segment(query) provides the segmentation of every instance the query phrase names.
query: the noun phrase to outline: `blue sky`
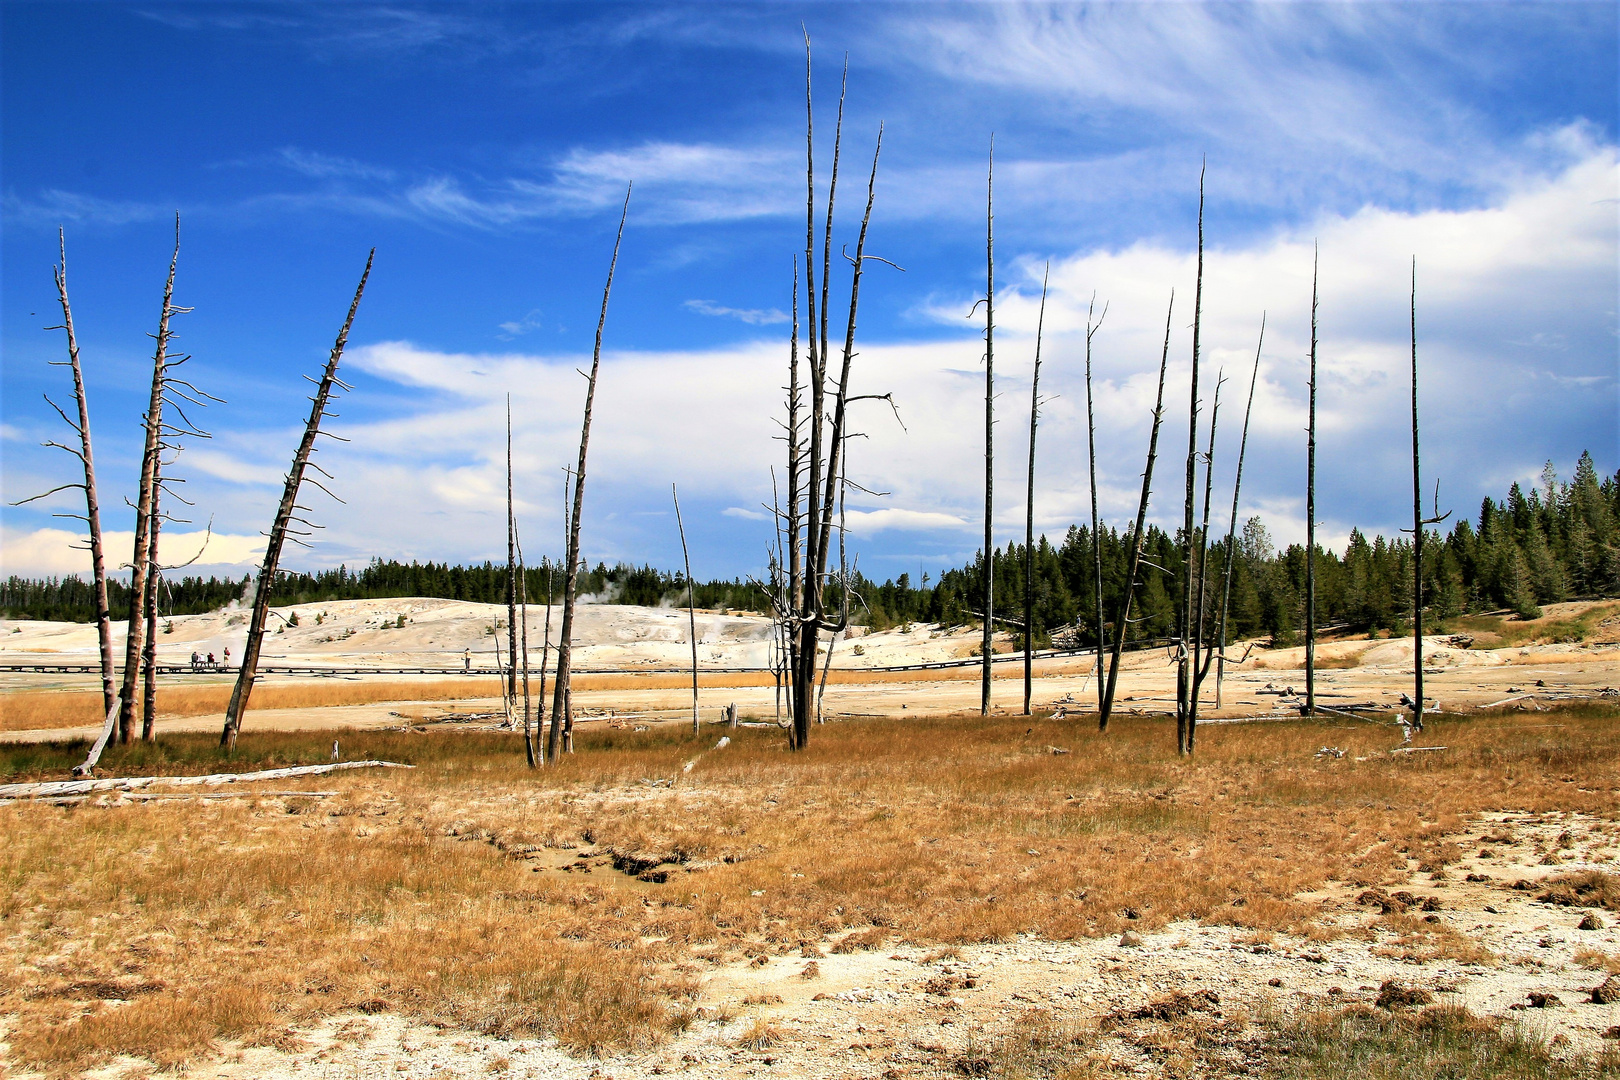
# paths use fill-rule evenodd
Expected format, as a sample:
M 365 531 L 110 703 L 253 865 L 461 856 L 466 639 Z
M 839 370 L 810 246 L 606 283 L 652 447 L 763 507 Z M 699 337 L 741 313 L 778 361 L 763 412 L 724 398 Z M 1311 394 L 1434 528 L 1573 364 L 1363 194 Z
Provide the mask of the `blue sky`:
M 586 557 L 678 563 L 668 484 L 679 483 L 699 575 L 747 574 L 763 564 L 773 415 L 785 369 L 792 258 L 803 246 L 803 23 L 815 41 L 819 174 L 824 183 L 840 65 L 850 59 L 838 242 L 852 241 L 878 123 L 886 125 L 869 250 L 906 268 L 871 267 L 863 284 L 856 381 L 862 392 L 894 392 L 906 427 L 872 410 L 852 454 L 852 476 L 890 496 L 852 501 L 862 569 L 879 577 L 960 563 L 981 534 L 982 344 L 966 313 L 983 287 L 984 165 L 991 133 L 997 145 L 999 542 L 1020 535 L 1030 367 L 1041 268 L 1052 265 L 1042 385 L 1052 393 L 1039 448 L 1038 525 L 1053 534 L 1086 517 L 1082 327 L 1091 293 L 1112 306 L 1096 343 L 1102 512 L 1120 522 L 1133 511 L 1166 298 L 1176 288 L 1167 456 L 1183 455 L 1198 165 L 1208 155 L 1206 362 L 1228 372 L 1216 476 L 1230 477 L 1241 397 L 1262 309 L 1269 320 L 1243 499 L 1285 541 L 1303 536 L 1303 411 L 1312 241 L 1321 241 L 1321 515 L 1326 536 L 1398 528 L 1410 502 L 1405 427 L 1406 277 L 1417 256 L 1428 471 L 1458 513 L 1589 448 L 1605 472 L 1620 466 L 1616 352 L 1618 10 L 1611 4 L 700 4 L 320 5 L 9 3 L 1 7 L 1 480 L 7 502 L 72 479 L 72 458 L 37 445 L 63 432 L 39 395 L 69 396 L 51 281 L 58 224 L 64 228 L 109 530 L 128 533 L 151 344 L 176 209 L 183 215 L 177 327 L 198 384 L 229 401 L 207 412 L 214 438 L 181 454 L 197 525 L 176 527 L 167 558 L 189 557 L 187 532 L 214 518 L 208 567 L 241 573 L 272 513 L 313 373 L 329 347 L 370 246 L 378 262 L 351 339 L 339 432 L 356 440 L 326 452 L 344 506 L 316 499 L 326 530 L 298 566 L 355 565 L 375 556 L 461 561 L 503 557 L 504 394 L 513 393 L 520 497 L 531 556 L 560 548 L 561 467 L 572 456 L 597 304 L 625 183 L 636 183 L 607 330 L 585 526 Z M 73 571 L 69 494 L 0 515 L 6 574 Z M 1174 467 L 1158 486 L 1154 518 L 1180 518 Z

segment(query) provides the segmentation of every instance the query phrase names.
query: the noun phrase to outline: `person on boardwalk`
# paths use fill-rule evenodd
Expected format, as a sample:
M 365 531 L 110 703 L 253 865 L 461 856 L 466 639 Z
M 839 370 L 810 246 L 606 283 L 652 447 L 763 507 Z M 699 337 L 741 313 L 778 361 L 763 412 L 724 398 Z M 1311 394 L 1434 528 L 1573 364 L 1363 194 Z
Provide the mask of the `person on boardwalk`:
M 470 672 L 470 667 L 472 655 L 470 648 L 464 650 L 463 658 L 464 662 L 464 671 L 471 673 Z

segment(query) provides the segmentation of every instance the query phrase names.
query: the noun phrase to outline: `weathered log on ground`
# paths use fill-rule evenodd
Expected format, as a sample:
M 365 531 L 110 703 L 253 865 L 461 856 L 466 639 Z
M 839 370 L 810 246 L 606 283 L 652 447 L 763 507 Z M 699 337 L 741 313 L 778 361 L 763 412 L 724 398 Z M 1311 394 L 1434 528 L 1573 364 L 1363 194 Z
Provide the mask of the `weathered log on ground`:
M 158 784 L 179 786 L 216 785 L 318 775 L 344 770 L 367 768 L 415 768 L 411 765 L 377 760 L 279 768 L 248 773 L 227 773 L 196 776 L 158 776 L 22 783 L 0 785 L 0 798 L 30 798 L 64 796 L 116 790 L 130 791 Z

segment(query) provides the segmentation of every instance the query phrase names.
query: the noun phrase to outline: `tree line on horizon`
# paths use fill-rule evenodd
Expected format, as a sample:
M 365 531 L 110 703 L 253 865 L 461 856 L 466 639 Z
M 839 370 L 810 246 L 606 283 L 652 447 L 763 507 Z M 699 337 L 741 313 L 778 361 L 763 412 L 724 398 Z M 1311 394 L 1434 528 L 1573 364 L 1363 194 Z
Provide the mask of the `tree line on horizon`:
M 1533 618 L 1540 605 L 1573 598 L 1620 595 L 1620 472 L 1600 480 L 1590 453 L 1584 453 L 1569 482 L 1560 481 L 1550 461 L 1529 493 L 1515 482 L 1504 499 L 1485 498 L 1476 519 L 1460 519 L 1448 534 L 1425 532 L 1424 586 L 1429 614 L 1440 621 L 1467 612 L 1505 609 Z M 501 604 L 507 599 L 508 568 L 490 561 L 468 566 L 376 559 L 358 572 L 347 568 L 281 574 L 274 592 L 278 607 L 345 600 L 419 597 Z M 1342 554 L 1318 547 L 1318 618 L 1356 630 L 1405 631 L 1411 617 L 1411 539 L 1369 539 L 1355 528 Z M 1234 542 L 1231 624 L 1235 638 L 1269 637 L 1279 644 L 1292 644 L 1301 626 L 1306 552 L 1300 543 L 1277 550 L 1261 517 L 1250 516 Z M 856 572 L 850 587 L 860 601 L 851 619 L 877 631 L 912 622 L 958 625 L 977 623 L 983 607 L 984 556 L 981 550 L 969 564 L 915 580 L 905 573 L 879 584 Z M 1093 539 L 1090 527 L 1075 524 L 1056 545 L 1043 535 L 1034 546 L 1033 587 L 1035 641 L 1045 646 L 1066 629 L 1089 641 L 1096 628 Z M 1155 526 L 1148 527 L 1138 606 L 1127 640 L 1162 638 L 1174 633 L 1175 596 L 1184 570 L 1182 538 Z M 581 600 L 648 606 L 677 606 L 686 603 L 687 578 L 646 565 L 599 563 L 578 573 Z M 11 576 L 0 584 L 0 611 L 6 618 L 88 622 L 95 618 L 92 586 L 77 576 L 34 578 Z M 190 576 L 165 581 L 161 603 L 164 615 L 200 614 L 245 601 L 253 579 Z M 767 599 L 757 581 L 737 577 L 692 583 L 695 604 L 708 610 L 765 611 Z M 1101 526 L 1104 611 L 1118 610 L 1131 552 L 1120 529 Z M 996 593 L 1021 607 L 1025 589 L 1025 545 L 1010 543 L 992 554 Z M 560 562 L 544 559 L 524 571 L 528 595 L 536 600 L 555 594 L 563 576 Z M 107 583 L 112 605 L 127 603 L 128 584 L 113 578 Z M 1211 565 L 1225 565 L 1225 537 L 1211 540 Z

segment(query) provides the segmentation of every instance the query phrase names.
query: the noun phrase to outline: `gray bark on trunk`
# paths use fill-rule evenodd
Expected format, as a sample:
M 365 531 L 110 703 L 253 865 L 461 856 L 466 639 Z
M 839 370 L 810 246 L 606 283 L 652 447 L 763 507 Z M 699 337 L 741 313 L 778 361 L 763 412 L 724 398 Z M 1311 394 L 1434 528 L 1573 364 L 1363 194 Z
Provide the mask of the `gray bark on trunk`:
M 372 248 L 343 325 L 334 343 L 312 402 L 312 408 L 285 482 L 283 495 L 267 539 L 266 552 L 258 575 L 251 614 L 239 672 L 228 708 L 221 736 L 221 746 L 234 750 L 255 682 L 270 601 L 282 549 L 288 537 L 298 494 L 308 467 L 334 385 L 347 388 L 337 376 L 338 367 L 373 264 L 375 252 Z
M 574 477 L 573 500 L 567 549 L 568 564 L 565 573 L 562 620 L 559 634 L 556 682 L 554 689 L 552 739 L 548 754 L 555 760 L 563 748 L 559 745 L 559 716 L 568 730 L 566 740 L 571 751 L 571 636 L 576 598 L 579 561 L 579 539 L 585 484 L 590 430 L 606 315 L 630 199 L 630 186 L 627 191 L 605 286 L 593 352 L 593 360 L 588 380 L 577 466 Z

